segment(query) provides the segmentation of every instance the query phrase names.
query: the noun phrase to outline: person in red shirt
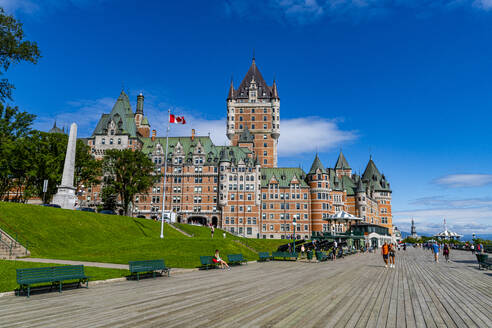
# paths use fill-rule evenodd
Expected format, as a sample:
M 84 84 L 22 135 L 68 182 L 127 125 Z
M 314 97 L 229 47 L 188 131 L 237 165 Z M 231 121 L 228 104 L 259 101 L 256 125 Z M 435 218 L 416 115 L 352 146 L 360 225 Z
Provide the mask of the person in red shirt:
M 388 268 L 388 262 L 389 246 L 386 241 L 384 243 L 381 249 L 381 253 L 383 257 L 384 263 L 385 261 L 385 267 Z
M 230 268 L 227 263 L 220 258 L 219 250 L 217 249 L 216 248 L 215 254 L 212 260 L 213 262 L 218 264 L 220 265 L 222 269 L 227 268 L 227 270 L 230 270 Z

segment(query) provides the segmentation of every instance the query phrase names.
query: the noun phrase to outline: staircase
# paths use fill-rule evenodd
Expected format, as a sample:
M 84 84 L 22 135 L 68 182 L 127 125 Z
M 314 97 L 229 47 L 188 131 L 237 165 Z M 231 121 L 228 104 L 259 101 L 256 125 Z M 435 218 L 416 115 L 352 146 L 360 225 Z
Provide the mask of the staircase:
M 5 259 L 10 260 L 15 259 L 19 257 L 30 256 L 30 252 L 28 251 L 26 247 L 21 244 L 15 239 L 11 237 L 11 236 L 1 229 L 0 230 L 0 259 Z

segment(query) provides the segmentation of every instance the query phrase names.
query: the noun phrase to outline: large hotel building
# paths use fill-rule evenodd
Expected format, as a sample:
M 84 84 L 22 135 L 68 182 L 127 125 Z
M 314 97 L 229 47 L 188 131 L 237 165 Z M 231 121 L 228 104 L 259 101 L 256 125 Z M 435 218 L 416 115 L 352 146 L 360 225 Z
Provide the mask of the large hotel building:
M 330 219 L 337 213 L 344 211 L 360 218 L 368 225 L 378 225 L 392 230 L 391 193 L 390 184 L 377 168 L 374 161 L 370 158 L 362 177 L 354 173 L 342 151 L 333 168 L 325 166 L 316 153 L 310 170 L 306 172 L 299 168 L 278 166 L 277 149 L 281 137 L 280 100 L 276 82 L 268 85 L 261 74 L 254 60 L 238 88 L 231 83 L 226 101 L 227 111 L 227 136 L 230 141 L 230 146 L 215 146 L 209 136 L 197 136 L 169 137 L 166 194 L 164 202 L 166 211 L 174 211 L 179 222 L 195 222 L 214 225 L 236 234 L 254 238 L 284 238 L 292 234 L 295 228 L 298 238 L 309 238 L 319 232 L 344 233 L 354 222 Z M 164 173 L 166 138 L 156 136 L 144 114 L 144 95 L 138 95 L 135 113 L 132 109 L 128 96 L 122 91 L 111 112 L 102 115 L 92 135 L 87 141 L 95 158 L 102 158 L 107 149 L 137 149 L 147 154 L 155 164 L 156 172 Z M 132 205 L 133 216 L 156 217 L 162 209 L 163 181 L 162 177 L 147 193 L 136 196 Z M 101 203 L 100 186 L 83 189 L 79 194 L 81 206 L 96 206 Z

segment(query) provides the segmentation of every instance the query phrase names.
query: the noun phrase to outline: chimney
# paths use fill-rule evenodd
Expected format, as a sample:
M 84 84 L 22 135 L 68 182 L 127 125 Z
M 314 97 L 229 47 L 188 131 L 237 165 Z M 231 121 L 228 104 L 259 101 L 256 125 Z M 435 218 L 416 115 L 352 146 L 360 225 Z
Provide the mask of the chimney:
M 143 109 L 144 97 L 142 93 L 140 93 L 137 97 L 137 101 L 136 114 L 142 114 L 143 116 Z
M 195 135 L 195 129 L 192 129 L 191 140 L 192 141 L 194 141 Z
M 155 141 L 156 134 L 156 130 L 154 128 L 152 131 L 152 136 L 151 140 L 154 141 Z

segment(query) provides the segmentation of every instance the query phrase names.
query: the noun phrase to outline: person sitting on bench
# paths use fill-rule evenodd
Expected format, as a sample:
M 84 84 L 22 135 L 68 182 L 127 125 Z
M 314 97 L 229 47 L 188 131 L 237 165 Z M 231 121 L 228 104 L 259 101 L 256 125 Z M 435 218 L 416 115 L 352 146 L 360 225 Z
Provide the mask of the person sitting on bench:
M 227 268 L 229 271 L 230 269 L 230 268 L 227 263 L 220 258 L 219 250 L 217 248 L 215 251 L 215 254 L 212 260 L 213 262 L 218 264 L 220 265 L 222 269 Z

